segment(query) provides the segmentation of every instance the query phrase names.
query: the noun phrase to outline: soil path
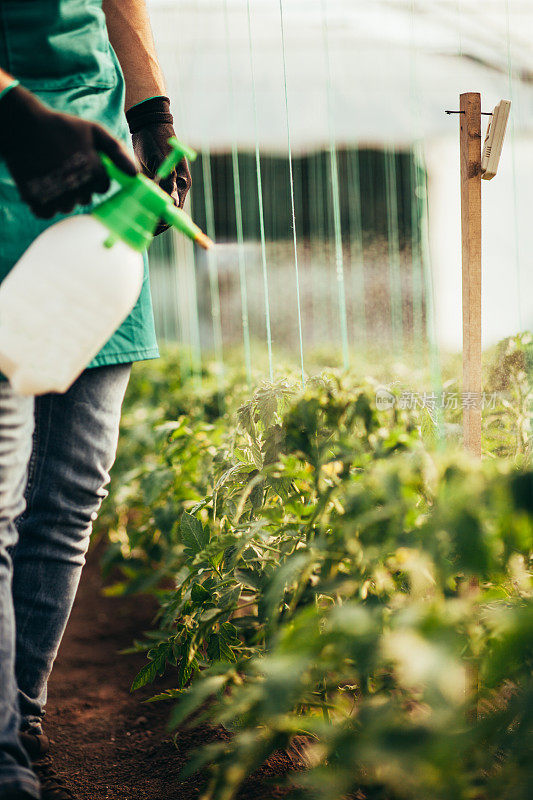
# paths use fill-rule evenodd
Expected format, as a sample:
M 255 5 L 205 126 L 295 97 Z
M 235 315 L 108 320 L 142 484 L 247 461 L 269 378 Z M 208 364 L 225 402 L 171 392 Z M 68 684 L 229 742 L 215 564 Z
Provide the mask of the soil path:
M 52 750 L 58 769 L 68 774 L 80 800 L 198 800 L 204 783 L 200 776 L 180 782 L 179 774 L 190 752 L 199 742 L 218 738 L 224 734 L 210 728 L 180 733 L 177 748 L 165 728 L 170 706 L 164 703 L 142 704 L 142 700 L 154 693 L 152 687 L 130 694 L 129 686 L 144 661 L 143 654 L 121 655 L 119 651 L 130 646 L 149 627 L 156 607 L 150 598 L 115 598 L 102 596 L 97 554 L 93 551 L 84 570 L 75 606 L 50 681 L 45 732 L 52 738 Z M 285 792 L 272 784 L 273 777 L 286 771 L 290 764 L 288 757 L 282 754 L 247 784 L 240 796 L 245 800 L 285 797 Z

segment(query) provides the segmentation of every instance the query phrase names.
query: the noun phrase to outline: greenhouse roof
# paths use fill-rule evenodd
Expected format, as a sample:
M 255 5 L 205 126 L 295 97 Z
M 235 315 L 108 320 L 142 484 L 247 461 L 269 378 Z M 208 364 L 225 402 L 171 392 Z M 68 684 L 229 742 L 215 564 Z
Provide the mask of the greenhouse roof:
M 503 97 L 514 100 L 514 122 L 516 131 L 533 130 L 533 52 L 529 42 L 533 26 L 533 4 L 527 0 L 385 0 L 282 0 L 285 44 L 283 49 L 279 0 L 250 0 L 250 27 L 246 0 L 151 0 L 151 14 L 155 37 L 167 78 L 180 133 L 192 144 L 223 151 L 235 144 L 241 148 L 253 148 L 257 137 L 261 148 L 278 152 L 287 148 L 287 114 L 285 102 L 284 59 L 285 54 L 288 115 L 292 146 L 297 150 L 326 146 L 332 138 L 340 144 L 406 145 L 415 140 L 456 133 L 453 121 L 443 110 L 457 107 L 460 91 L 482 91 L 485 110 L 490 110 Z

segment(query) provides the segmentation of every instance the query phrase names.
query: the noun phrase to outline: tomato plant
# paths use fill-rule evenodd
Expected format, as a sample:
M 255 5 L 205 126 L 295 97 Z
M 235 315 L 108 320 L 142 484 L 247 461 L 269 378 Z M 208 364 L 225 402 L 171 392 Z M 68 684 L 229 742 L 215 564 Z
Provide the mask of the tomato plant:
M 188 769 L 209 768 L 211 777 L 205 798 L 232 800 L 245 779 L 269 755 L 298 737 L 309 768 L 295 777 L 295 795 L 338 800 L 361 789 L 388 798 L 527 798 L 533 776 L 530 756 L 533 740 L 533 586 L 530 574 L 533 533 L 533 473 L 527 469 L 527 401 L 521 360 L 501 404 L 502 417 L 487 420 L 488 450 L 501 451 L 504 440 L 520 455 L 520 466 L 496 457 L 479 466 L 452 448 L 441 451 L 423 419 L 396 404 L 383 411 L 376 409 L 374 385 L 331 374 L 309 382 L 303 392 L 288 380 L 261 385 L 250 398 L 239 381 L 220 398 L 220 386 L 206 375 L 201 394 L 180 378 L 170 392 L 161 391 L 159 405 L 145 406 L 154 391 L 139 379 L 128 402 L 120 477 L 106 521 L 111 528 L 105 566 L 123 572 L 110 591 L 156 591 L 161 602 L 157 630 L 136 646 L 147 651 L 147 660 L 133 687 L 143 686 L 165 671 L 175 676 L 175 687 L 153 699 L 172 701 L 171 727 L 208 721 L 233 731 L 232 739 L 202 747 Z M 521 407 L 512 402 L 518 391 Z

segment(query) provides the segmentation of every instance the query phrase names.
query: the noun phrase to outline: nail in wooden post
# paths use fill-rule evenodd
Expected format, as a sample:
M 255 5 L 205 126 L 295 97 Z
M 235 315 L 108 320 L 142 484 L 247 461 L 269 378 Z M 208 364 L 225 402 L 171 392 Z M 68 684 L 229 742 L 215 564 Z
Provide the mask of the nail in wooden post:
M 479 93 L 465 93 L 460 96 L 460 127 L 462 242 L 463 345 L 463 423 L 465 448 L 474 456 L 481 458 L 481 411 L 482 385 L 481 362 L 481 253 L 482 237 L 481 214 L 481 97 Z

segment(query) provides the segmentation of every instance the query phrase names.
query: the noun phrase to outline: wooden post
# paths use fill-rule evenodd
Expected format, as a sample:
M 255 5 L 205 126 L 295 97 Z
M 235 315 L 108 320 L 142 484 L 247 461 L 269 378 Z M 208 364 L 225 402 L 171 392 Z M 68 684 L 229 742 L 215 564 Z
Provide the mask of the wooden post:
M 481 361 L 481 253 L 482 237 L 481 214 L 481 97 L 479 93 L 465 93 L 460 96 L 460 149 L 461 173 L 462 254 L 463 336 L 463 424 L 465 448 L 474 456 L 481 458 L 481 410 L 482 388 Z
M 479 93 L 465 93 L 460 96 L 460 145 L 461 179 L 463 328 L 463 427 L 465 449 L 477 458 L 481 458 L 481 437 L 482 427 L 481 404 L 482 395 L 481 344 L 481 297 L 482 251 L 481 178 L 481 97 Z M 477 662 L 468 662 L 466 671 L 467 717 L 472 724 L 477 718 L 477 697 L 479 689 L 479 672 Z M 469 583 L 469 591 L 475 590 L 475 581 Z

